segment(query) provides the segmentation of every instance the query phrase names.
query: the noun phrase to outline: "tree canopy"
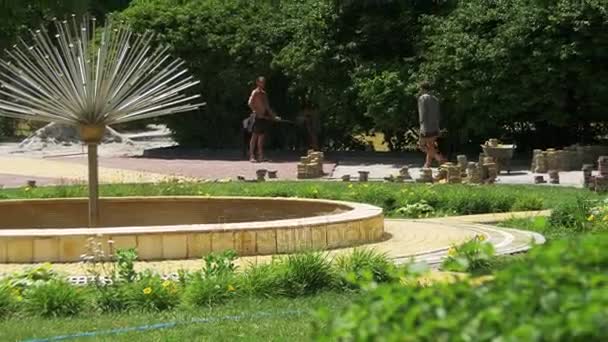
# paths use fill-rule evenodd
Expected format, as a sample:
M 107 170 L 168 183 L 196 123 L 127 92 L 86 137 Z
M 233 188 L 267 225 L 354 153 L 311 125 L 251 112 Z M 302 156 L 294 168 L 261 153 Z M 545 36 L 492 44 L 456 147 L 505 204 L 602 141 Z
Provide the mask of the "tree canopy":
M 381 131 L 392 149 L 402 149 L 414 139 L 418 123 L 416 100 L 419 81 L 429 80 L 442 103 L 442 112 L 450 141 L 458 145 L 475 144 L 492 136 L 515 140 L 518 144 L 538 147 L 590 140 L 607 133 L 608 86 L 606 82 L 608 53 L 608 5 L 605 0 L 548 0 L 536 1 L 514 0 L 407 0 L 367 1 L 312 0 L 268 1 L 215 0 L 133 0 L 119 15 L 138 31 L 152 30 L 158 33 L 158 41 L 170 45 L 173 53 L 184 59 L 192 71 L 202 82 L 198 89 L 208 106 L 199 112 L 166 119 L 177 140 L 184 145 L 211 147 L 228 147 L 237 144 L 241 120 L 248 115 L 247 98 L 256 76 L 267 75 L 271 105 L 284 117 L 293 119 L 306 102 L 320 114 L 324 146 L 337 149 L 362 147 L 354 136 Z M 124 7 L 129 1 L 90 1 L 49 1 L 47 8 L 36 7 L 34 1 L 25 1 L 26 6 L 14 7 L 0 28 L 3 44 L 9 44 L 25 26 L 65 11 L 106 13 Z

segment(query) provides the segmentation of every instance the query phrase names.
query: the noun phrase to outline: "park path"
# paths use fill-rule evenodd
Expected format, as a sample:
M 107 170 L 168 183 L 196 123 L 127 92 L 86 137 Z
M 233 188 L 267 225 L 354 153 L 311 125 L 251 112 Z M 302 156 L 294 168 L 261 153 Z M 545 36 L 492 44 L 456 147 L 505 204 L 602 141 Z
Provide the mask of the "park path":
M 39 178 L 49 180 L 58 180 L 62 183 L 81 183 L 87 181 L 88 170 L 86 164 L 68 163 L 67 162 L 36 158 L 8 157 L 0 156 L 0 175 L 15 176 L 30 176 L 34 179 Z M 128 170 L 117 168 L 113 168 L 99 167 L 99 178 L 101 183 L 129 183 L 156 182 L 167 180 L 170 176 L 157 173 Z

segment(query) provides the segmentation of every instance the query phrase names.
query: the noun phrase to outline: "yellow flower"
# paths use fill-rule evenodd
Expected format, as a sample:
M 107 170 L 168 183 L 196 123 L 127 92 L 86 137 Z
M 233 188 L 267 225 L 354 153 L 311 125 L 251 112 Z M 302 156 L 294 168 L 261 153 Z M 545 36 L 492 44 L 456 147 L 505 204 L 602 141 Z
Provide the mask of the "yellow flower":
M 595 220 L 595 216 L 593 215 L 591 215 L 586 219 L 591 222 Z
M 350 189 L 354 188 L 353 187 L 353 184 L 349 184 L 348 187 Z
M 232 285 L 228 285 L 228 291 L 232 292 L 236 290 Z
M 148 295 L 152 293 L 152 288 L 148 287 L 143 289 L 143 293 L 146 295 Z
M 30 187 L 26 187 L 24 190 L 26 192 L 28 192 L 32 189 Z
M 450 256 L 454 256 L 456 253 L 456 249 L 454 247 L 450 247 L 448 250 L 448 255 Z
M 165 280 L 162 284 L 163 287 L 166 288 L 173 285 L 173 283 L 169 280 Z

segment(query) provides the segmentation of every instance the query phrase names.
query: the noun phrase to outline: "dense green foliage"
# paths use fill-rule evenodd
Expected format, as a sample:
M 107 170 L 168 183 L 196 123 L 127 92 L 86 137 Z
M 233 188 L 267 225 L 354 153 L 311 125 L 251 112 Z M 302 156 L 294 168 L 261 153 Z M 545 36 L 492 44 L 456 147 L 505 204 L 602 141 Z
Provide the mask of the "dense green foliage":
M 413 288 L 393 283 L 370 288 L 368 292 L 339 315 L 328 311 L 323 313 L 321 322 L 331 321 L 328 326 L 320 325 L 315 337 L 317 341 L 354 340 L 359 341 L 381 339 L 387 341 L 492 341 L 500 340 L 513 341 L 602 341 L 608 333 L 608 328 L 605 323 L 608 319 L 608 292 L 604 291 L 608 283 L 608 254 L 602 252 L 608 247 L 608 234 L 598 234 L 575 239 L 555 241 L 548 246 L 535 248 L 524 262 L 515 263 L 496 274 L 495 279 L 475 287 L 468 282 L 459 282 L 448 285 L 443 284 L 420 288 Z
M 608 88 L 602 80 L 608 76 L 608 68 L 600 66 L 608 56 L 608 4 L 601 0 L 587 0 L 527 1 L 521 0 L 499 1 L 474 0 L 460 2 L 456 9 L 445 17 L 426 17 L 424 30 L 425 58 L 421 66 L 420 77 L 431 79 L 440 91 L 451 116 L 450 128 L 462 139 L 492 133 L 507 134 L 523 143 L 533 143 L 536 147 L 557 146 L 593 138 L 600 128 L 605 132 L 605 127 L 599 127 L 593 123 L 606 122 L 605 110 L 608 104 Z M 535 134 L 530 133 L 533 126 L 536 130 Z
M 100 195 L 108 197 L 137 196 L 243 196 L 321 198 L 368 203 L 383 208 L 388 216 L 417 218 L 422 217 L 475 214 L 546 209 L 553 208 L 573 196 L 584 196 L 589 199 L 595 199 L 599 197 L 596 193 L 581 189 L 556 187 L 520 186 L 512 185 L 479 186 L 473 185 L 373 183 L 311 182 L 282 182 L 248 183 L 239 182 L 223 183 L 188 183 L 169 182 L 154 184 L 124 184 L 104 185 L 100 186 Z M 85 197 L 88 191 L 84 186 L 60 186 L 56 187 L 22 188 L 18 189 L 0 189 L 0 199 Z
M 117 312 L 126 310 L 151 311 L 167 311 L 181 304 L 191 307 L 215 306 L 230 300 L 254 297 L 262 298 L 275 297 L 297 297 L 313 295 L 325 291 L 346 291 L 354 288 L 346 279 L 357 279 L 361 282 L 367 281 L 386 282 L 393 279 L 397 269 L 386 256 L 371 250 L 357 250 L 351 255 L 343 255 L 335 264 L 326 253 L 309 252 L 274 258 L 272 262 L 252 265 L 242 272 L 235 265 L 236 254 L 232 251 L 210 254 L 204 257 L 202 269 L 192 272 L 181 272 L 179 281 L 166 279 L 151 270 L 135 271 L 133 265 L 124 259 L 135 260 L 132 256 L 137 254 L 132 250 L 118 250 L 110 265 L 84 257 L 88 276 L 93 281 L 87 286 L 75 286 L 67 283 L 61 275 L 52 271 L 51 265 L 38 266 L 0 279 L 0 314 L 4 316 L 10 314 L 38 315 L 46 317 L 71 316 L 77 315 L 86 309 L 90 312 Z M 109 277 L 110 283 L 105 282 Z
M 3 51 L 17 42 L 20 37 L 27 41 L 29 37 L 28 30 L 36 29 L 49 23 L 51 19 L 56 18 L 62 19 L 67 18 L 72 14 L 79 16 L 85 14 L 89 14 L 95 16 L 101 20 L 110 12 L 120 10 L 128 6 L 130 0 L 26 0 L 12 1 L 8 0 L 0 3 L 1 8 L 0 13 L 0 51 Z M 0 138 L 13 135 L 17 127 L 18 120 L 0 117 Z
M 256 76 L 262 74 L 268 77 L 271 104 L 281 116 L 294 120 L 306 104 L 319 115 L 322 128 L 322 140 L 325 146 L 333 149 L 362 148 L 363 144 L 353 137 L 366 133 L 383 132 L 390 149 L 402 149 L 416 137 L 417 117 L 417 84 L 424 79 L 430 80 L 442 101 L 444 121 L 452 147 L 476 143 L 493 136 L 516 140 L 520 146 L 557 146 L 576 141 L 589 141 L 606 133 L 608 88 L 603 81 L 608 75 L 603 63 L 608 56 L 608 6 L 604 0 L 508 1 L 471 0 L 333 1 L 317 0 L 265 1 L 217 0 L 191 0 L 29 1 L 5 3 L 0 22 L 0 47 L 10 46 L 27 29 L 53 17 L 90 12 L 97 16 L 128 7 L 120 15 L 138 31 L 151 30 L 158 33 L 158 42 L 169 44 L 174 54 L 184 59 L 201 84 L 195 91 L 202 94 L 208 106 L 197 112 L 164 118 L 181 144 L 194 146 L 227 147 L 240 142 L 240 124 L 249 112 L 246 102 Z M 272 143 L 276 147 L 295 147 L 296 127 L 287 125 L 275 130 Z M 14 121 L 1 119 L 0 132 L 14 130 Z
M 569 237 L 589 233 L 604 232 L 608 232 L 608 199 L 601 200 L 593 199 L 582 196 L 577 196 L 565 199 L 553 209 L 549 217 L 540 217 L 513 219 L 502 222 L 502 226 L 530 230 L 535 231 L 543 235 L 550 240 Z
M 208 146 L 227 146 L 238 141 L 239 122 L 247 113 L 246 99 L 255 75 L 269 75 L 271 102 L 284 117 L 294 118 L 307 99 L 321 117 L 325 145 L 335 149 L 360 147 L 352 136 L 375 131 L 383 132 L 392 150 L 402 148 L 415 135 L 417 83 L 423 79 L 431 80 L 444 103 L 445 122 L 452 142 L 460 145 L 484 139 L 489 135 L 515 138 L 522 144 L 564 144 L 576 140 L 591 139 L 604 130 L 607 88 L 601 81 L 606 78 L 606 68 L 599 67 L 608 54 L 608 7 L 602 0 L 569 0 L 532 2 L 520 0 L 498 1 L 333 1 L 311 0 L 264 2 L 201 0 L 142 0 L 134 2 L 122 15 L 139 30 L 151 29 L 159 33 L 161 41 L 171 44 L 176 54 L 185 59 L 202 82 L 200 89 L 209 106 L 202 112 L 168 119 L 179 141 L 186 144 Z M 559 135 L 560 141 L 553 141 L 557 129 L 567 132 Z M 535 128 L 534 141 L 525 140 Z

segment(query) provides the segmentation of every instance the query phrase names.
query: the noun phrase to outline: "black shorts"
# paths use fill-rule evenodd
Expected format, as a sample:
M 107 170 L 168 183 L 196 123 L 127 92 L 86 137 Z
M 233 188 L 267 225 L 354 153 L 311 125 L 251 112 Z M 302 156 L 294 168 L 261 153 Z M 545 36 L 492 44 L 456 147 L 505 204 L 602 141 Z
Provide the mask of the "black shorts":
M 271 125 L 271 121 L 267 119 L 263 118 L 256 118 L 254 122 L 253 129 L 253 133 L 260 134 L 266 134 L 270 129 Z

